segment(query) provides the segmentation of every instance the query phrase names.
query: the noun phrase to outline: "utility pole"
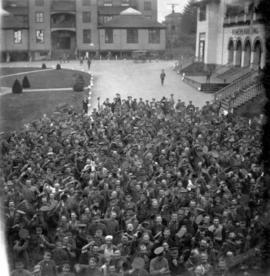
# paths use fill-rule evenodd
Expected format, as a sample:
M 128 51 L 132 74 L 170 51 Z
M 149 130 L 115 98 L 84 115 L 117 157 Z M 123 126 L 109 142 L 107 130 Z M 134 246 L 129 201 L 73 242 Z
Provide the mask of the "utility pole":
M 172 13 L 176 12 L 175 11 L 175 6 L 178 6 L 179 4 L 172 3 L 170 4 L 166 4 L 172 7 Z

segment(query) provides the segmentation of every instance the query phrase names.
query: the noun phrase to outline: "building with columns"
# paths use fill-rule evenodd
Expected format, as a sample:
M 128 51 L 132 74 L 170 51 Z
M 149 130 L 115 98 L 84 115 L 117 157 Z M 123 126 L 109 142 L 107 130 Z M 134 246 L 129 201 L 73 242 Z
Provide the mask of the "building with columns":
M 106 53 L 108 47 L 100 41 L 99 28 L 120 15 L 122 11 L 132 7 L 140 12 L 142 17 L 153 25 L 158 24 L 157 19 L 157 0 L 2 0 L 2 7 L 9 14 L 2 17 L 2 22 L 0 30 L 1 34 L 1 56 L 2 60 L 10 61 L 17 60 L 28 60 L 57 59 L 64 56 L 72 58 L 88 53 L 92 55 Z M 140 48 L 142 44 L 133 45 L 136 50 L 146 50 Z M 151 46 L 148 50 L 155 49 Z M 106 46 L 103 50 L 102 45 Z M 119 45 L 121 52 L 121 45 Z
M 261 16 L 258 12 L 259 0 L 196 0 L 197 10 L 197 24 L 196 51 L 195 55 L 197 61 L 207 64 L 226 65 L 241 67 L 263 68 L 265 65 L 265 31 Z

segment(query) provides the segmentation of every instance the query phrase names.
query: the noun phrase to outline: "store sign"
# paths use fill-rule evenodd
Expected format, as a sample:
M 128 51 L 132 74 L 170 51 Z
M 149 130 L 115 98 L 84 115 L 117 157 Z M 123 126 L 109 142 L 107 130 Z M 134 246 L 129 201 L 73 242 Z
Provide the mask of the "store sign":
M 242 35 L 246 35 L 259 34 L 259 30 L 256 28 L 252 27 L 250 28 L 243 28 L 233 29 L 232 32 L 233 35 L 241 36 Z

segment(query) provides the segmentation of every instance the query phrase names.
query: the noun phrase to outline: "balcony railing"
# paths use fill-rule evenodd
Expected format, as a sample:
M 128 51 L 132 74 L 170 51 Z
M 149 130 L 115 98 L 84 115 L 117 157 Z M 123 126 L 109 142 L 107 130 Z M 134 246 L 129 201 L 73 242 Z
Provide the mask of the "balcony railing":
M 237 15 L 230 15 L 225 17 L 224 20 L 224 25 L 231 25 L 236 24 L 247 23 L 251 21 L 252 16 L 255 16 L 251 14 L 239 14 Z
M 74 28 L 76 27 L 76 23 L 74 22 L 59 22 L 61 23 L 55 22 L 51 22 L 51 28 Z

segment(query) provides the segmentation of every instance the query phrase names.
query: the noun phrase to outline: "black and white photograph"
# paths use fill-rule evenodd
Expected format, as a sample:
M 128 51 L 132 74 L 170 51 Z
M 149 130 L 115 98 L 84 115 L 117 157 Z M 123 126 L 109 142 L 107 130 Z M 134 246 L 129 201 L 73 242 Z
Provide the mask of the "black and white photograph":
M 268 100 L 270 85 L 270 21 L 270 0 L 1 0 L 0 15 L 0 276 L 266 276 L 270 275 L 270 179 L 270 108 Z

